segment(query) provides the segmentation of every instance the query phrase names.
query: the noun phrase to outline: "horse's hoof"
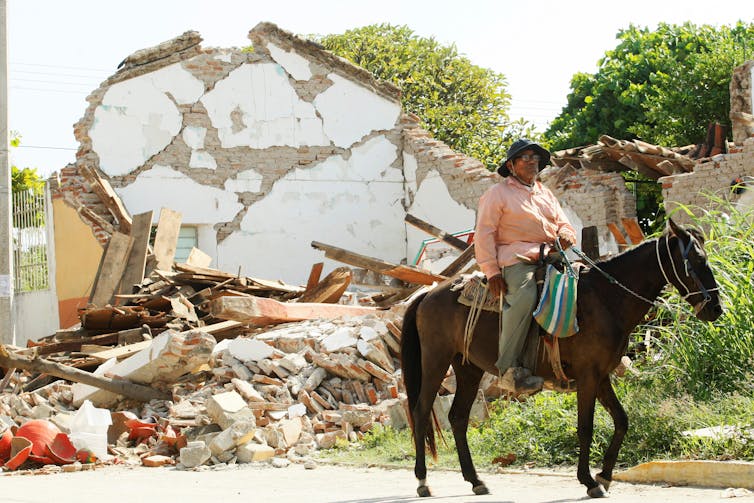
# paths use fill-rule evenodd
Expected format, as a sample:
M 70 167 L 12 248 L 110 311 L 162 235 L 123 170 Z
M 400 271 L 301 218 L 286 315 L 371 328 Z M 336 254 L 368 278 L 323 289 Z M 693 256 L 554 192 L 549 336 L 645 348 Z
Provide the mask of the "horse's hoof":
M 611 484 L 611 480 L 608 480 L 599 474 L 595 476 L 595 480 L 601 485 L 603 486 L 606 491 L 610 489 L 609 488 Z
M 489 491 L 484 482 L 472 487 L 472 489 L 475 495 L 484 495 L 489 494 Z
M 602 485 L 598 484 L 598 485 L 594 487 L 587 490 L 587 493 L 589 497 L 594 498 L 603 498 L 608 496 L 608 493 Z
M 419 497 L 428 497 L 432 496 L 429 487 L 425 485 L 424 485 L 417 487 L 417 493 Z

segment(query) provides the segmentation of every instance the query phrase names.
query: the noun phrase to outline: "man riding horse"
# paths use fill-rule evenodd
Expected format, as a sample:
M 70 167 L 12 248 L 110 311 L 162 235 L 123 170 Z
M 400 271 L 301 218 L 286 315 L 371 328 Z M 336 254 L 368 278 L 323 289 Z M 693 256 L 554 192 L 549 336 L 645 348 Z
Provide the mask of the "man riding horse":
M 486 191 L 480 199 L 475 234 L 475 254 L 478 265 L 487 278 L 490 292 L 494 298 L 502 297 L 502 317 L 497 364 L 501 378 L 501 387 L 515 394 L 532 393 L 542 389 L 543 378 L 531 375 L 531 370 L 522 367 L 519 360 L 531 325 L 533 311 L 537 303 L 537 286 L 534 276 L 542 242 L 551 248 L 557 239 L 563 251 L 576 243 L 575 231 L 553 193 L 536 179 L 537 175 L 549 162 L 550 154 L 545 148 L 528 139 L 519 139 L 509 148 L 506 158 L 497 171 L 504 179 Z

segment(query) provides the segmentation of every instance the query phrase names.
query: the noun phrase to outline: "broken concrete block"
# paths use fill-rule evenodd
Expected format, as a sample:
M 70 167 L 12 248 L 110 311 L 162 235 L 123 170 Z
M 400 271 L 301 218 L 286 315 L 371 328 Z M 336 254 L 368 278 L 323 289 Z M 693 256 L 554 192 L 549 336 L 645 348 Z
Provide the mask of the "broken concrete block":
M 108 372 L 139 384 L 150 384 L 154 382 L 173 382 L 179 377 L 192 371 L 208 362 L 216 342 L 213 336 L 197 329 L 184 332 L 177 332 L 169 329 L 153 339 L 150 346 L 114 365 L 106 361 L 102 366 L 109 365 Z M 73 385 L 74 391 L 74 406 L 80 406 L 87 398 L 96 406 L 103 407 L 114 403 L 119 398 L 116 394 L 90 386 L 77 383 Z
M 257 339 L 245 338 L 235 338 L 229 343 L 228 348 L 232 356 L 243 362 L 250 361 L 258 362 L 260 360 L 271 357 L 274 351 L 273 347 Z
M 236 377 L 245 381 L 249 381 L 253 376 L 252 372 L 242 363 L 238 363 L 231 366 L 232 369 Z
M 310 392 L 317 388 L 327 376 L 327 371 L 321 367 L 317 367 L 307 379 L 303 387 L 307 392 Z
M 234 378 L 231 382 L 244 399 L 250 402 L 258 402 L 265 401 L 261 394 L 256 390 L 252 384 L 245 380 Z
M 288 417 L 292 419 L 304 416 L 306 413 L 307 408 L 305 404 L 301 403 L 296 403 L 287 408 L 287 413 Z
M 234 391 L 216 394 L 206 400 L 205 406 L 209 417 L 224 430 L 228 428 L 236 421 L 246 421 L 255 422 L 255 417 L 253 411 L 247 405 L 241 395 Z
M 278 427 L 283 435 L 287 446 L 292 446 L 297 443 L 303 430 L 301 417 L 279 421 Z
M 293 354 L 288 354 L 284 357 L 276 361 L 278 364 L 293 374 L 298 374 L 302 369 L 308 365 L 306 359 L 302 355 L 295 353 L 291 353 Z
M 215 456 L 219 456 L 223 452 L 228 451 L 248 442 L 253 438 L 256 430 L 256 423 L 253 421 L 237 421 L 213 438 L 209 445 L 210 450 Z
M 337 351 L 346 347 L 350 347 L 356 344 L 357 340 L 352 327 L 341 327 L 332 334 L 323 339 L 321 342 L 323 349 L 328 352 L 332 352 Z
M 374 421 L 374 411 L 370 409 L 356 409 L 352 410 L 341 410 L 341 419 L 343 422 L 347 422 L 358 428 L 363 425 Z
M 329 449 L 334 447 L 339 439 L 347 441 L 347 436 L 345 432 L 341 430 L 331 432 L 316 434 L 315 437 L 317 444 L 320 449 Z
M 273 457 L 274 455 L 274 449 L 267 445 L 250 442 L 239 447 L 238 447 L 236 455 L 239 463 L 246 463 L 264 461 Z
M 188 442 L 187 446 L 180 449 L 180 462 L 185 468 L 192 468 L 202 465 L 209 460 L 212 454 L 208 446 L 202 441 L 193 441 Z

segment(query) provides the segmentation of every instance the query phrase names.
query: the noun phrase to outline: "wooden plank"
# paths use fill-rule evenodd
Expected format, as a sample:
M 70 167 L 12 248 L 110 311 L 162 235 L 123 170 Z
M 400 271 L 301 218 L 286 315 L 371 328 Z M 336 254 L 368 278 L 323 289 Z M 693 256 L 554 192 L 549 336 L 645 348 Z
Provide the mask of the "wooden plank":
M 151 339 L 124 346 L 112 348 L 103 351 L 99 351 L 94 353 L 90 353 L 89 356 L 103 362 L 108 360 L 111 358 L 116 358 L 120 360 L 132 355 L 150 346 L 153 342 Z
M 93 192 L 97 195 L 108 210 L 116 219 L 119 224 L 119 231 L 125 234 L 130 234 L 131 230 L 132 220 L 130 215 L 123 204 L 121 199 L 112 188 L 108 181 L 100 177 L 94 168 L 90 166 L 82 166 L 79 171 L 87 181 Z
M 208 309 L 211 315 L 219 319 L 230 320 L 261 326 L 294 321 L 300 321 L 319 318 L 330 319 L 346 316 L 381 315 L 383 311 L 369 307 L 332 304 L 310 303 L 285 303 L 262 297 L 236 297 L 226 296 L 211 300 L 208 304 Z
M 408 223 L 433 236 L 453 247 L 461 251 L 465 250 L 468 246 L 468 244 L 460 239 L 410 214 L 406 214 L 404 220 Z
M 131 235 L 133 242 L 129 255 L 119 293 L 124 294 L 129 294 L 133 292 L 134 285 L 140 284 L 144 278 L 149 242 L 153 212 L 149 211 L 134 216 L 131 227 Z
M 298 302 L 331 303 L 337 303 L 351 282 L 352 276 L 352 272 L 350 268 L 346 267 L 341 267 L 335 269 L 313 288 L 307 290 L 299 297 Z
M 466 266 L 474 257 L 474 244 L 472 243 L 452 262 L 439 274 L 442 276 L 447 277 L 451 277 L 463 270 Z
M 598 230 L 596 226 L 587 226 L 582 229 L 581 242 L 581 247 L 586 256 L 593 260 L 598 260 L 600 256 L 599 249 L 599 241 Z
M 641 243 L 645 238 L 642 230 L 636 218 L 622 218 L 622 224 L 632 244 L 635 245 Z
M 182 218 L 182 214 L 168 208 L 161 209 L 154 244 L 154 253 L 156 261 L 155 269 L 170 271 L 173 265 Z
M 606 224 L 616 240 L 619 246 L 624 248 L 628 246 L 628 242 L 622 232 L 615 223 L 610 223 Z
M 209 267 L 212 261 L 212 257 L 196 247 L 192 247 L 188 257 L 187 256 L 186 264 L 193 266 L 204 267 Z
M 102 257 L 100 264 L 100 270 L 96 279 L 89 302 L 97 306 L 104 306 L 111 303 L 121 281 L 133 241 L 131 236 L 119 232 L 115 232 L 112 236 Z
M 325 257 L 358 267 L 360 267 L 403 280 L 410 283 L 429 285 L 435 282 L 443 281 L 446 277 L 434 274 L 429 271 L 402 265 L 396 265 L 374 258 L 366 256 L 333 246 L 314 241 L 310 244 L 313 248 L 325 251 Z
M 324 265 L 323 261 L 313 264 L 310 273 L 306 287 L 306 292 L 312 290 L 319 282 Z

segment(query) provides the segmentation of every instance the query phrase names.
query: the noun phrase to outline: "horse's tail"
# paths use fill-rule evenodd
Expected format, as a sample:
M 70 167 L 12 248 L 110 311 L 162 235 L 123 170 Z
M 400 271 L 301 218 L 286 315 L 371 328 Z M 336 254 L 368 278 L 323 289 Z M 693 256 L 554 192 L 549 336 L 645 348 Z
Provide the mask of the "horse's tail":
M 412 432 L 414 432 L 413 415 L 418 399 L 421 388 L 422 380 L 421 348 L 416 321 L 416 313 L 419 305 L 427 293 L 425 293 L 415 299 L 409 306 L 406 311 L 403 319 L 401 341 L 401 368 L 408 401 L 408 419 Z M 426 433 L 426 444 L 432 456 L 436 459 L 437 452 L 432 421 L 428 421 Z

